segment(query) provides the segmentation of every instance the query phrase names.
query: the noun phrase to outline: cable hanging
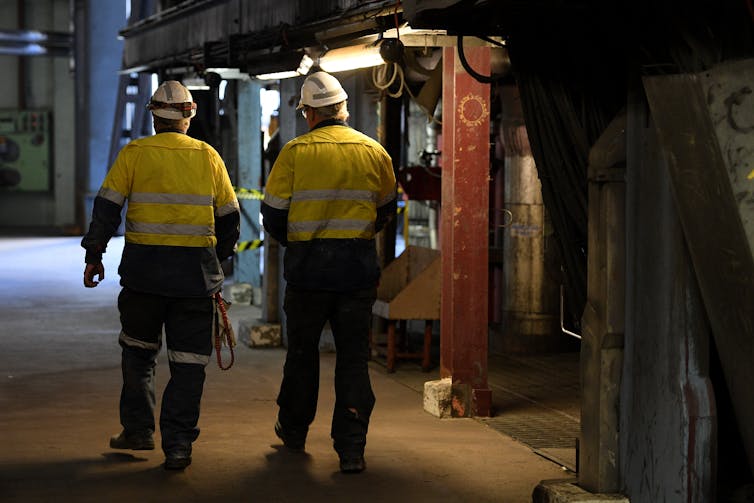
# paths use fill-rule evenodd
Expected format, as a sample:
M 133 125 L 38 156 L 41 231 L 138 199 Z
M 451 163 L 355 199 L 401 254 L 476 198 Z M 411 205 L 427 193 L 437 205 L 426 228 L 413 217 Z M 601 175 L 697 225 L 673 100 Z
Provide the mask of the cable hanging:
M 484 84 L 491 84 L 501 79 L 503 77 L 493 77 L 492 75 L 488 76 L 482 75 L 474 70 L 470 65 L 466 59 L 463 47 L 463 35 L 457 35 L 457 46 L 459 59 L 464 69 L 477 81 Z M 493 41 L 485 37 L 477 37 L 487 41 Z M 496 42 L 497 45 L 503 45 Z
M 380 90 L 386 92 L 387 95 L 394 98 L 398 98 L 402 96 L 403 90 L 406 87 L 403 69 L 401 67 L 398 63 L 385 63 L 385 64 L 373 67 L 372 78 L 374 86 Z M 398 90 L 393 93 L 389 89 L 395 82 L 397 78 L 399 82 Z
M 399 63 L 386 63 L 382 65 L 373 67 L 372 72 L 372 82 L 375 87 L 389 96 L 393 98 L 400 98 L 403 94 L 404 90 L 426 115 L 428 122 L 435 122 L 441 125 L 443 123 L 427 110 L 422 105 L 417 99 L 406 82 L 404 72 Z M 399 83 L 397 91 L 391 92 L 389 89 L 397 80 Z

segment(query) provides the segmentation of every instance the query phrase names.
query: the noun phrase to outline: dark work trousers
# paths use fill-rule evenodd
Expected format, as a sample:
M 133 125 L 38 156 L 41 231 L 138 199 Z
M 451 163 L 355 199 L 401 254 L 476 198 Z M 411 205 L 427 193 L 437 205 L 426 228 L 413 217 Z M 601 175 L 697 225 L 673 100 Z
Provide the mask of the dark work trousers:
M 285 295 L 284 309 L 286 314 L 288 347 L 281 387 L 277 402 L 280 408 L 278 420 L 291 437 L 304 440 L 316 413 L 319 381 L 319 339 L 326 322 L 330 322 L 336 348 L 335 388 L 336 400 L 333 412 L 331 433 L 336 451 L 340 454 L 363 454 L 370 416 L 375 402 L 368 371 L 368 363 L 370 351 L 368 341 L 371 318 L 371 309 L 376 297 L 376 288 L 345 292 L 314 291 L 294 289 L 288 286 Z
M 212 351 L 212 326 L 214 307 L 213 298 L 179 298 L 140 293 L 124 287 L 118 299 L 122 329 L 119 340 L 122 350 L 122 366 L 123 384 L 120 402 L 120 413 L 121 423 L 127 434 L 153 433 L 155 429 L 154 415 L 155 401 L 155 362 L 161 346 L 163 326 L 165 331 L 170 374 L 170 378 L 163 394 L 160 418 L 160 428 L 163 450 L 167 452 L 191 453 L 191 444 L 199 435 L 198 422 L 206 368 Z

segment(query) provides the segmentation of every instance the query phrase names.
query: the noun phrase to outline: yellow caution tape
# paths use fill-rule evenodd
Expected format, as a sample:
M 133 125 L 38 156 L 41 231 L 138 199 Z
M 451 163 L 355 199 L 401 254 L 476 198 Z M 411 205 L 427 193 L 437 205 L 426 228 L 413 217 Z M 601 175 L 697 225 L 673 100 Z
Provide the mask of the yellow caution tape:
M 237 252 L 249 250 L 253 250 L 259 248 L 263 244 L 263 240 L 258 239 L 251 241 L 246 241 L 238 242 L 237 247 Z
M 255 189 L 249 189 L 241 187 L 234 187 L 238 199 L 252 199 L 261 200 L 264 198 L 264 194 L 262 191 Z

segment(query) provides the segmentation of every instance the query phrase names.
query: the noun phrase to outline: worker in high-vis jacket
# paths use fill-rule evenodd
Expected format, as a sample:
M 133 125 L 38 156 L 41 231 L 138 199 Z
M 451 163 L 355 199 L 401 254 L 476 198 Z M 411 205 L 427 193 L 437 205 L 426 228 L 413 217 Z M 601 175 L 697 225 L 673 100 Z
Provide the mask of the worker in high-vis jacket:
M 331 434 L 343 473 L 357 473 L 365 470 L 364 451 L 370 416 L 375 402 L 368 371 L 370 351 L 368 340 L 372 307 L 380 274 L 374 236 L 396 213 L 396 181 L 390 156 L 378 142 L 348 126 L 347 94 L 335 77 L 322 71 L 308 75 L 302 86 L 299 106 L 311 131 L 288 142 L 279 153 L 266 183 L 262 205 L 263 223 L 267 232 L 285 247 L 284 272 L 286 283 L 284 306 L 287 323 L 287 352 L 282 381 L 277 401 L 279 408 L 275 431 L 288 449 L 302 450 L 317 407 L 319 375 L 319 339 L 326 322 L 330 322 L 336 350 L 335 388 L 336 398 L 332 419 Z
M 119 408 L 122 432 L 110 439 L 110 447 L 117 449 L 154 450 L 155 362 L 161 347 L 164 327 L 170 376 L 163 394 L 159 422 L 166 469 L 183 469 L 191 463 L 192 444 L 199 434 L 198 421 L 207 365 L 212 351 L 212 332 L 217 300 L 213 296 L 221 289 L 224 277 L 220 262 L 232 256 L 239 233 L 239 206 L 224 163 L 213 147 L 186 134 L 197 109 L 189 90 L 176 80 L 160 84 L 148 104 L 156 134 L 130 142 L 119 153 L 95 199 L 90 227 L 81 244 L 85 249 L 84 286 L 95 287 L 105 277 L 102 256 L 110 239 L 120 226 L 122 209 L 127 200 L 124 248 L 119 268 L 121 291 L 117 300 L 122 328 L 118 339 L 122 350 L 122 370 L 123 382 Z

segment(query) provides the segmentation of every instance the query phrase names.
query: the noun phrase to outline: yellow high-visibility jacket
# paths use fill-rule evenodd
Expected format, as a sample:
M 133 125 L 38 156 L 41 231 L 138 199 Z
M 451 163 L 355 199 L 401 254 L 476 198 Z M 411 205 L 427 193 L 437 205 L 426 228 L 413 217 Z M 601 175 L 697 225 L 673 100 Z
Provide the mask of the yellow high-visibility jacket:
M 214 218 L 239 210 L 238 203 L 224 164 L 218 153 L 208 144 L 180 133 L 166 132 L 132 141 L 121 150 L 105 179 L 98 195 L 121 206 L 128 199 L 125 240 L 131 243 L 154 245 L 205 247 L 215 245 Z
M 87 250 L 86 263 L 99 262 L 109 240 L 113 236 L 121 222 L 121 210 L 127 200 L 125 244 L 119 270 L 122 285 L 141 292 L 171 296 L 192 297 L 210 295 L 222 287 L 223 275 L 219 262 L 231 255 L 239 234 L 239 206 L 225 166 L 219 154 L 208 144 L 179 132 L 169 131 L 134 140 L 123 148 L 109 171 L 95 200 L 90 228 L 82 240 L 82 246 Z
M 373 237 L 384 222 L 387 208 L 394 212 L 396 200 L 396 181 L 390 156 L 378 142 L 337 120 L 328 120 L 286 144 L 277 157 L 266 184 L 262 209 L 266 231 L 287 246 L 284 273 L 289 285 L 305 288 L 340 290 L 372 286 L 376 284 L 379 274 Z

